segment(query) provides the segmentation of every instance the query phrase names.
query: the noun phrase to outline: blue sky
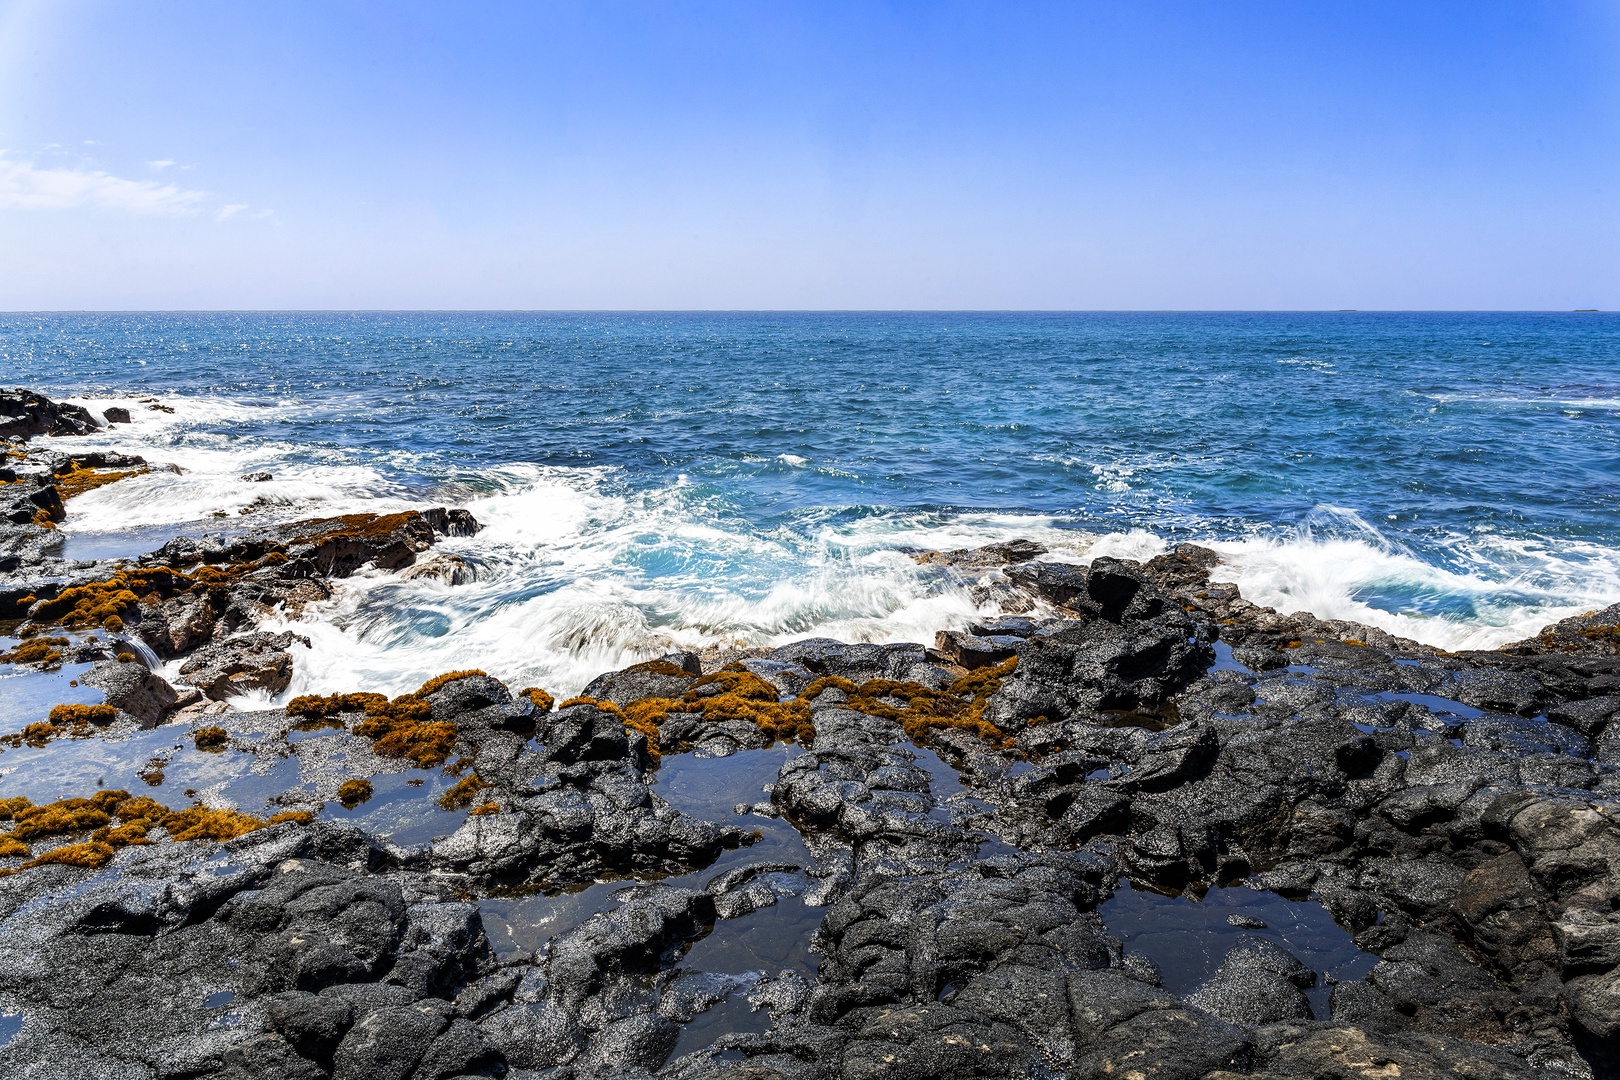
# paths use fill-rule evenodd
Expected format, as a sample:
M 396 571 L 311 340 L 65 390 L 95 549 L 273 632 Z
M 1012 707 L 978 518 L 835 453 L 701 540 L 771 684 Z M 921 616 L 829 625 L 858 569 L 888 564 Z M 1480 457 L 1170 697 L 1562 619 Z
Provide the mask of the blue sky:
M 1620 4 L 1582 2 L 952 3 L 181 3 L 0 0 L 0 308 L 1533 308 L 1620 307 Z

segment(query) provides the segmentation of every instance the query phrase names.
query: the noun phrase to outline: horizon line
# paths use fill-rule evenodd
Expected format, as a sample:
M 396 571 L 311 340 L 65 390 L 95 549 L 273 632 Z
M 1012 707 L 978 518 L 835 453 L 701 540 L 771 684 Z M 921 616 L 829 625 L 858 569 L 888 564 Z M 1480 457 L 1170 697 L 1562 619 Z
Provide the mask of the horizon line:
M 1551 314 L 1611 314 L 1620 309 L 1580 308 L 1467 308 L 1451 309 L 1429 308 L 1333 309 L 1319 308 L 799 308 L 460 308 L 220 308 L 78 308 L 0 309 L 0 316 L 31 315 L 95 315 L 142 314 L 148 315 L 267 314 L 639 314 L 647 315 L 716 314 L 762 315 L 769 314 L 1027 314 L 1071 315 L 1092 314 Z

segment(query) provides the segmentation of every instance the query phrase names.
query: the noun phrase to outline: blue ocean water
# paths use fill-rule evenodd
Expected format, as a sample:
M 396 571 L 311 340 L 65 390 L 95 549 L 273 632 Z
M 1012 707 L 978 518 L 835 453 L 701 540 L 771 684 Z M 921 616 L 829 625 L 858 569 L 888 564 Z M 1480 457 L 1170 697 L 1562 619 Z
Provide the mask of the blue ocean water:
M 491 528 L 448 549 L 467 563 L 466 582 L 364 580 L 303 623 L 320 640 L 307 685 L 349 689 L 363 679 L 408 685 L 420 670 L 462 661 L 571 688 L 599 669 L 678 644 L 763 643 L 808 635 L 924 639 L 973 615 L 972 600 L 943 574 L 917 567 L 903 551 L 1030 535 L 1075 561 L 1104 552 L 1146 556 L 1182 539 L 1215 544 L 1252 600 L 1365 621 L 1444 646 L 1489 646 L 1529 634 L 1550 619 L 1620 599 L 1620 317 L 1608 314 L 288 313 L 282 314 L 0 314 L 0 364 L 6 380 L 103 407 L 114 400 L 133 406 L 137 423 L 92 438 L 187 470 L 129 480 L 80 497 L 64 526 L 76 551 L 103 555 L 179 532 L 241 527 L 261 520 L 442 501 L 468 504 Z M 258 468 L 275 474 L 268 484 L 237 479 Z

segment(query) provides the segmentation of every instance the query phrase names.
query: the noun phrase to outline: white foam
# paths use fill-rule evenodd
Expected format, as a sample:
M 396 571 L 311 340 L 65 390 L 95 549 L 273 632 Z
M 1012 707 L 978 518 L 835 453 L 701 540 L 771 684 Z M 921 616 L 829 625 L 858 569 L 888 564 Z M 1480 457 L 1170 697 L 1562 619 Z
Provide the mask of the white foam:
M 355 461 L 343 451 L 230 435 L 232 425 L 248 426 L 313 415 L 314 409 L 291 402 L 253 406 L 223 398 L 164 396 L 160 402 L 174 412 L 155 411 L 141 398 L 72 399 L 98 415 L 114 404 L 129 409 L 133 423 L 109 426 L 90 435 L 52 441 L 59 449 L 75 451 L 108 450 L 145 457 L 153 471 L 87 492 L 69 501 L 61 529 L 68 533 L 99 533 L 143 526 L 192 523 L 224 518 L 233 526 L 358 511 L 391 512 L 414 503 L 374 467 Z M 274 479 L 251 483 L 242 476 L 268 470 Z
M 1239 541 L 1208 541 L 1226 560 L 1213 576 L 1238 584 L 1245 599 L 1286 612 L 1305 611 L 1322 618 L 1351 620 L 1444 649 L 1488 649 L 1532 636 L 1548 623 L 1620 600 L 1620 552 L 1592 544 L 1504 538 L 1488 530 L 1455 539 L 1450 547 L 1458 562 L 1457 568 L 1438 567 L 1392 542 L 1366 520 L 1343 508 L 1321 507 L 1311 521 L 1290 533 L 1262 535 Z M 1411 597 L 1410 603 L 1391 610 L 1390 602 L 1369 603 L 1368 596 Z M 1325 521 L 1336 527 L 1325 536 L 1321 531 Z M 1423 607 L 1452 610 L 1421 611 Z
M 333 599 L 279 624 L 310 638 L 313 647 L 297 657 L 291 694 L 366 689 L 400 694 L 440 671 L 480 667 L 515 686 L 540 685 L 558 694 L 577 693 L 594 675 L 679 648 L 776 645 L 813 635 L 856 641 L 931 641 L 936 630 L 962 627 L 981 613 L 960 581 L 938 567 L 917 565 L 909 550 L 968 548 L 1025 537 L 1047 546 L 1047 559 L 1082 564 L 1103 555 L 1145 560 L 1166 550 L 1166 541 L 1148 530 L 1086 533 L 1055 517 L 1020 513 L 893 511 L 828 525 L 758 531 L 683 477 L 660 489 L 638 492 L 615 470 L 513 464 L 486 471 L 437 501 L 465 504 L 485 527 L 476 537 L 443 539 L 437 549 L 461 557 L 472 571 L 469 584 L 371 573 L 340 583 Z M 1206 542 L 1227 560 L 1215 576 L 1236 581 L 1253 602 L 1366 623 L 1444 648 L 1486 648 L 1531 635 L 1547 622 L 1620 599 L 1620 552 L 1580 542 L 1506 538 L 1485 530 L 1452 540 L 1450 565 L 1441 567 L 1401 547 L 1351 511 L 1321 506 L 1302 528 Z M 237 525 L 367 510 L 384 512 L 424 503 L 386 478 L 385 465 L 409 468 L 417 456 L 406 450 L 368 460 L 334 449 L 275 443 L 233 433 L 232 417 L 247 430 L 268 419 L 304 417 L 315 411 L 295 403 L 250 405 L 218 399 L 164 397 L 175 413 L 150 412 L 141 401 L 83 401 L 96 412 L 114 403 L 130 408 L 137 421 L 74 440 L 75 447 L 116 450 L 183 467 L 180 473 L 157 470 L 72 499 L 63 531 L 80 533 L 197 522 Z M 1100 485 L 1127 484 L 1137 470 L 1213 463 L 1169 457 L 1097 468 Z M 275 476 L 262 484 L 239 479 L 262 468 Z
M 964 588 L 936 568 L 920 567 L 892 541 L 913 534 L 894 530 L 886 543 L 870 537 L 763 536 L 708 515 L 683 486 L 633 495 L 611 491 L 616 476 L 608 470 L 510 466 L 489 475 L 496 490 L 468 506 L 485 527 L 476 537 L 445 540 L 440 547 L 472 564 L 476 580 L 464 587 L 376 574 L 349 580 L 303 621 L 278 624 L 310 637 L 315 647 L 296 661 L 292 694 L 369 688 L 395 694 L 413 688 L 431 673 L 458 668 L 479 667 L 517 686 L 536 684 L 563 695 L 577 692 L 596 674 L 678 649 L 711 646 L 770 646 L 815 635 L 855 641 L 931 641 L 936 630 L 963 625 L 980 612 Z M 970 528 L 958 527 L 959 536 L 986 542 Z

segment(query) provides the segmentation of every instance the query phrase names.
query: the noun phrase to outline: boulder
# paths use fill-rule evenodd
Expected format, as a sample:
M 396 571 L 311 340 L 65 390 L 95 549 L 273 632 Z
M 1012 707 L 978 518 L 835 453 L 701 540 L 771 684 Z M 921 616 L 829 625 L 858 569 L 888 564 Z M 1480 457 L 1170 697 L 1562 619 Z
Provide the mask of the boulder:
M 254 691 L 262 691 L 272 695 L 279 694 L 290 684 L 293 670 L 290 648 L 295 644 L 311 646 L 308 638 L 288 632 L 277 634 L 258 631 L 205 646 L 188 658 L 180 667 L 180 676 L 212 700 L 220 701 Z
M 105 702 L 134 717 L 146 728 L 154 727 L 166 717 L 177 701 L 177 694 L 169 683 L 137 661 L 106 660 L 95 663 L 81 678 L 83 684 L 101 689 L 105 695 Z

